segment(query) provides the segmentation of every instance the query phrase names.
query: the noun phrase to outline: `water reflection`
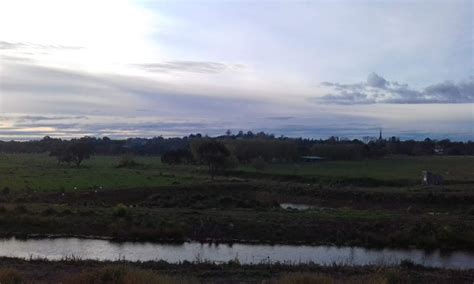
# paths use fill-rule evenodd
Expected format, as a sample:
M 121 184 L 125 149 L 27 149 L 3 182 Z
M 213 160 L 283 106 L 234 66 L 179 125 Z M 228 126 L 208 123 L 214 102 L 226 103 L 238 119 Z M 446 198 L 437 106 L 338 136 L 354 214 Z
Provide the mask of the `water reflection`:
M 313 209 L 318 207 L 314 206 L 305 204 L 285 203 L 280 204 L 280 206 L 282 209 L 289 210 L 296 210 L 300 211 Z
M 235 244 L 231 246 L 224 244 L 215 245 L 203 244 L 196 242 L 187 242 L 181 245 L 171 244 L 141 243 L 117 243 L 104 240 L 69 238 L 20 240 L 12 238 L 0 240 L 0 256 L 27 258 L 43 258 L 55 260 L 71 257 L 83 259 L 110 260 L 124 259 L 134 261 L 164 260 L 173 263 L 185 261 L 201 261 L 206 260 L 218 263 L 225 262 L 238 258 L 241 264 L 254 264 L 264 262 L 281 262 L 291 264 L 306 263 L 311 262 L 322 265 L 342 264 L 349 265 L 397 265 L 403 260 L 409 260 L 414 263 L 432 267 L 439 267 L 463 269 L 474 269 L 474 253 L 459 251 L 446 254 L 436 250 L 430 252 L 414 249 L 369 249 L 357 247 L 313 246 L 299 245 L 269 245 Z

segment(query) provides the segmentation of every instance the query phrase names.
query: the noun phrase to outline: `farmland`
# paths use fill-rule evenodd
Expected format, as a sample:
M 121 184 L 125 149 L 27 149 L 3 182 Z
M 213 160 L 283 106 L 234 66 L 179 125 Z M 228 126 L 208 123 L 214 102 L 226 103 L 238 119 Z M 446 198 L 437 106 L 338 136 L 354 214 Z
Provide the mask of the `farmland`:
M 133 166 L 120 167 L 124 158 L 120 156 L 93 156 L 79 167 L 58 164 L 55 159 L 45 154 L 1 154 L 0 159 L 0 230 L 2 237 L 93 237 L 122 241 L 144 241 L 166 243 L 180 243 L 185 242 L 295 244 L 434 249 L 474 251 L 474 159 L 470 157 L 409 157 L 395 156 L 372 160 L 354 161 L 326 161 L 314 164 L 308 163 L 269 164 L 265 169 L 257 170 L 245 164 L 210 179 L 206 167 L 197 165 L 169 165 L 161 163 L 160 158 L 155 156 L 135 156 Z M 208 279 L 204 271 L 229 271 L 252 281 L 265 279 L 280 280 L 257 273 L 248 275 L 238 268 L 210 267 L 198 268 L 191 274 L 200 279 Z M 447 181 L 442 186 L 425 186 L 420 184 L 422 169 L 442 174 Z M 383 277 L 393 274 L 404 279 L 413 273 L 412 267 L 382 272 L 367 272 L 370 277 Z M 69 264 L 60 264 L 67 273 L 96 272 L 100 265 L 81 262 L 82 270 L 69 271 Z M 314 266 L 307 271 L 313 276 L 335 277 L 333 271 Z M 260 273 L 277 270 L 281 278 L 295 269 L 290 267 L 260 268 Z M 309 210 L 284 209 L 279 206 L 284 203 L 309 205 Z M 423 280 L 441 272 L 422 270 Z M 4 259 L 3 263 L 22 270 L 13 260 Z M 49 262 L 35 262 L 28 265 L 50 267 Z M 175 265 L 174 270 L 191 269 Z M 156 264 L 150 264 L 156 273 Z
M 55 159 L 45 154 L 1 154 L 0 159 L 0 189 L 7 188 L 16 191 L 53 191 L 87 190 L 99 188 L 108 189 L 122 189 L 144 187 L 152 187 L 179 184 L 199 183 L 210 180 L 205 167 L 189 165 L 173 166 L 162 164 L 159 157 L 151 157 L 141 156 L 133 157 L 137 164 L 133 167 L 119 167 L 122 156 L 94 156 L 79 168 L 62 165 L 58 165 Z M 374 160 L 354 161 L 327 161 L 315 164 L 304 163 L 271 164 L 258 174 L 268 179 L 291 176 L 305 178 L 332 178 L 333 180 L 358 179 L 366 178 L 383 181 L 405 181 L 410 184 L 419 184 L 422 170 L 427 170 L 442 174 L 448 182 L 463 183 L 474 182 L 474 158 L 470 156 L 447 156 L 413 157 L 396 156 Z M 249 174 L 251 176 L 257 171 L 249 166 L 240 166 L 231 173 L 236 176 Z
M 211 181 L 205 167 L 190 165 L 172 166 L 161 163 L 159 157 L 134 157 L 134 167 L 117 167 L 122 158 L 114 156 L 95 156 L 80 167 L 59 165 L 50 156 L 38 154 L 11 154 L 0 156 L 0 188 L 4 190 L 1 199 L 0 227 L 4 236 L 51 235 L 95 235 L 123 240 L 179 241 L 188 240 L 212 240 L 220 242 L 249 241 L 280 243 L 301 243 L 324 244 L 434 248 L 474 248 L 473 174 L 470 170 L 474 162 L 473 157 L 394 157 L 378 160 L 347 162 L 329 161 L 316 164 L 275 164 L 258 173 L 247 167 L 241 167 Z M 421 186 L 417 180 L 422 168 L 446 174 L 447 185 L 442 186 Z M 314 206 L 313 210 L 288 212 L 278 206 L 283 203 L 307 204 Z M 394 177 L 409 181 L 405 186 L 374 186 L 373 181 L 391 181 Z M 366 187 L 364 178 L 370 178 Z M 334 175 L 327 183 L 328 175 Z

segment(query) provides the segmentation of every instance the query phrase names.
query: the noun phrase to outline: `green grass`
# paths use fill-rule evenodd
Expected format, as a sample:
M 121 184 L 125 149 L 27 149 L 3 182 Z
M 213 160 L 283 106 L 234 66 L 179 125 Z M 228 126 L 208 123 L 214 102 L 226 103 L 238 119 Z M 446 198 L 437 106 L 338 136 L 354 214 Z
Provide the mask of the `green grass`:
M 55 159 L 45 154 L 1 154 L 0 159 L 0 191 L 6 187 L 14 191 L 21 190 L 54 191 L 61 190 L 70 191 L 76 188 L 80 190 L 97 188 L 112 189 L 143 187 L 149 187 L 167 185 L 178 183 L 182 184 L 194 182 L 207 178 L 206 176 L 197 174 L 185 167 L 172 167 L 161 164 L 160 157 L 136 157 L 135 160 L 141 165 L 133 168 L 116 168 L 122 158 L 118 156 L 94 156 L 89 160 L 84 161 L 82 166 L 78 168 L 72 166 L 58 165 Z
M 426 170 L 441 174 L 447 180 L 466 181 L 470 181 L 474 180 L 474 157 L 470 156 L 430 156 L 418 157 L 394 156 L 376 160 L 356 161 L 325 161 L 317 163 L 274 164 L 269 166 L 263 173 L 282 175 L 292 175 L 330 177 L 363 178 L 370 178 L 384 180 L 398 180 L 402 179 L 421 180 L 421 171 Z M 252 167 L 242 166 L 240 170 L 252 172 L 256 172 Z
M 170 166 L 162 164 L 159 157 L 134 157 L 139 166 L 131 168 L 117 168 L 121 158 L 120 156 L 93 156 L 90 160 L 86 160 L 80 168 L 63 165 L 58 165 L 55 159 L 45 154 L 0 154 L 0 191 L 7 187 L 14 191 L 22 190 L 51 191 L 63 190 L 70 191 L 75 188 L 79 190 L 99 188 L 115 189 L 164 186 L 162 185 L 198 183 L 209 180 L 205 167 L 191 166 Z M 427 170 L 444 175 L 445 180 L 466 181 L 474 181 L 474 157 L 452 156 L 444 157 L 440 156 L 430 157 L 403 157 L 397 156 L 377 160 L 357 161 L 326 161 L 315 164 L 308 163 L 272 164 L 263 173 L 277 175 L 297 175 L 307 177 L 364 178 L 371 178 L 385 181 L 406 179 L 416 181 L 421 180 L 421 170 Z M 249 172 L 256 172 L 249 166 L 241 166 L 238 170 Z

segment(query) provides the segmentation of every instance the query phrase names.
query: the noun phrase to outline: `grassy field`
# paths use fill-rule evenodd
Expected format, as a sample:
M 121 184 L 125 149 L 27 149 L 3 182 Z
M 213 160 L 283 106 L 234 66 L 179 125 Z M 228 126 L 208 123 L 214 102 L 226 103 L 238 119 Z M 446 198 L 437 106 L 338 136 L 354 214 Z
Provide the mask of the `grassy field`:
M 211 181 L 205 167 L 193 166 L 170 166 L 161 163 L 159 157 L 135 157 L 136 165 L 130 168 L 119 167 L 122 157 L 94 156 L 79 168 L 57 164 L 55 159 L 43 154 L 2 154 L 0 158 L 0 231 L 3 236 L 27 236 L 34 234 L 46 236 L 50 234 L 111 237 L 120 240 L 177 241 L 190 240 L 213 240 L 217 242 L 253 241 L 279 243 L 308 243 L 348 245 L 463 249 L 474 249 L 474 224 L 473 157 L 393 157 L 377 160 L 350 162 L 329 161 L 316 164 L 300 164 L 270 165 L 262 174 L 249 167 L 242 167 Z M 423 186 L 419 184 L 421 169 L 444 174 L 446 179 L 458 182 L 440 186 Z M 370 178 L 376 180 L 412 179 L 415 184 L 386 186 L 370 180 L 370 185 L 351 184 L 350 178 Z M 279 207 L 283 203 L 309 204 L 315 208 L 308 211 L 285 210 Z M 294 179 L 294 175 L 302 177 L 334 177 L 334 180 L 345 179 L 346 183 L 328 182 L 323 179 L 313 182 L 302 179 Z
M 134 157 L 138 165 L 132 168 L 118 168 L 122 156 L 93 156 L 90 160 L 86 160 L 80 168 L 64 165 L 58 165 L 55 159 L 45 154 L 1 154 L 0 159 L 0 190 L 7 187 L 14 191 L 23 190 L 52 191 L 61 190 L 65 191 L 91 189 L 119 189 L 124 188 L 147 187 L 196 182 L 208 178 L 204 175 L 193 173 L 192 169 L 163 165 L 159 157 Z
M 402 179 L 417 180 L 421 180 L 421 171 L 426 170 L 440 174 L 447 180 L 466 181 L 470 181 L 474 180 L 474 157 L 470 156 L 427 156 L 419 157 L 393 156 L 380 159 L 357 161 L 326 161 L 315 163 L 275 164 L 269 166 L 264 172 L 266 173 L 284 175 L 293 175 L 325 177 L 360 178 L 370 178 L 382 180 L 398 180 Z M 250 167 L 240 167 L 244 171 L 256 171 Z
M 209 180 L 204 167 L 192 166 L 170 166 L 162 164 L 159 157 L 134 157 L 138 165 L 132 168 L 117 168 L 122 157 L 118 156 L 93 156 L 90 160 L 86 160 L 80 168 L 58 165 L 55 159 L 45 154 L 0 154 L 0 190 L 7 188 L 13 191 L 26 190 L 35 191 L 63 191 L 95 189 L 117 189 L 160 186 L 178 184 L 190 184 L 201 183 Z M 270 178 L 274 176 L 293 175 L 305 177 L 361 178 L 369 178 L 386 181 L 406 179 L 416 183 L 421 179 L 421 170 L 427 170 L 441 174 L 449 181 L 474 181 L 474 157 L 461 157 L 390 157 L 378 160 L 358 161 L 327 161 L 315 164 L 306 163 L 292 164 L 272 164 L 262 172 Z M 236 170 L 254 174 L 255 170 L 248 166 L 242 166 Z

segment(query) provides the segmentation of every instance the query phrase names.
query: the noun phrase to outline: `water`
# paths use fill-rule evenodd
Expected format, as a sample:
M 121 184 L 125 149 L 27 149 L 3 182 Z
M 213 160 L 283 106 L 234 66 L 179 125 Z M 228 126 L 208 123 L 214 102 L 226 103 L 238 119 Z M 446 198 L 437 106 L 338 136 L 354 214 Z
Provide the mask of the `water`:
M 226 244 L 212 245 L 195 242 L 187 242 L 179 245 L 173 244 L 141 243 L 132 242 L 118 243 L 105 240 L 69 238 L 45 239 L 34 239 L 22 240 L 11 238 L 0 240 L 0 256 L 26 258 L 45 258 L 51 260 L 58 260 L 70 257 L 98 260 L 114 260 L 123 259 L 131 261 L 141 261 L 164 260 L 171 263 L 175 263 L 183 261 L 199 261 L 206 260 L 218 263 L 225 262 L 238 258 L 241 264 L 257 264 L 263 262 L 282 262 L 293 264 L 313 262 L 322 265 L 330 265 L 334 263 L 350 265 L 397 265 L 403 260 L 409 260 L 415 263 L 430 267 L 439 267 L 461 269 L 474 269 L 474 253 L 460 251 L 444 254 L 437 250 L 430 252 L 414 249 L 369 249 L 357 247 L 316 246 L 296 245 L 272 245 L 236 244 L 231 246 Z
M 304 204 L 287 203 L 283 203 L 279 205 L 282 209 L 289 210 L 296 210 L 301 211 L 313 209 L 318 208 L 315 206 Z

